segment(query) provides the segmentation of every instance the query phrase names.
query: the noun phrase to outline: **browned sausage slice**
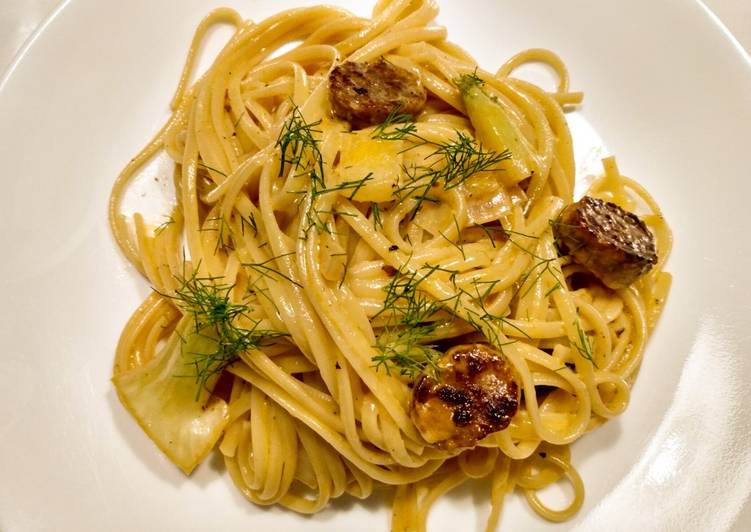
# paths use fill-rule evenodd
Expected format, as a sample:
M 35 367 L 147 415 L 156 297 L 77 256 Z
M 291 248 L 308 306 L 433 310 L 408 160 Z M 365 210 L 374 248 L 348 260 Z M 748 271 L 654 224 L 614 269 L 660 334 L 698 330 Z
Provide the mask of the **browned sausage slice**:
M 504 357 L 487 344 L 471 344 L 456 346 L 448 350 L 438 362 L 439 371 L 435 377 L 429 374 L 422 374 L 413 391 L 411 415 L 414 423 L 426 441 L 440 448 L 449 450 L 474 447 L 477 442 L 489 434 L 506 428 L 517 411 L 519 400 L 519 388 L 514 377 L 514 370 Z
M 568 254 L 578 263 L 586 268 L 607 286 L 613 289 L 625 288 L 651 269 L 657 261 L 655 238 L 642 220 L 634 214 L 624 210 L 618 205 L 585 195 L 581 200 L 569 206 L 563 211 L 559 221 L 554 224 L 554 231 L 561 251 Z
M 418 76 L 409 71 L 394 65 L 381 58 L 375 62 L 346 62 L 334 68 L 329 77 L 329 94 L 333 112 L 338 118 L 349 121 L 354 130 L 382 123 L 392 111 L 399 109 L 399 112 L 416 116 L 425 105 L 426 93 Z

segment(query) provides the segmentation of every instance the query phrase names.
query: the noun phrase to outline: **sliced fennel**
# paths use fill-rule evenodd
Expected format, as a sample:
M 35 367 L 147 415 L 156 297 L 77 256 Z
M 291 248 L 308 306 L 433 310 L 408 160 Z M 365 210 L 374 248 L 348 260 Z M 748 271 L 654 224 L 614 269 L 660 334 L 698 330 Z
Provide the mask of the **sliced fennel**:
M 175 331 L 154 359 L 141 366 L 114 376 L 113 382 L 122 402 L 150 438 L 170 460 L 188 475 L 201 462 L 214 446 L 228 422 L 228 406 L 224 400 L 208 397 L 213 381 L 200 389 L 197 397 L 197 383 L 193 364 L 197 356 L 208 354 L 217 351 L 217 341 L 210 336 L 194 332 L 194 321 L 189 317 L 183 317 Z
M 506 150 L 510 153 L 511 157 L 499 164 L 506 172 L 501 172 L 500 179 L 507 185 L 515 184 L 532 175 L 529 164 L 530 154 L 524 140 L 523 135 L 519 128 L 510 118 L 499 102 L 490 96 L 482 89 L 483 81 L 475 75 L 464 75 L 457 82 L 461 92 L 463 101 L 477 138 L 485 147 L 500 153 Z

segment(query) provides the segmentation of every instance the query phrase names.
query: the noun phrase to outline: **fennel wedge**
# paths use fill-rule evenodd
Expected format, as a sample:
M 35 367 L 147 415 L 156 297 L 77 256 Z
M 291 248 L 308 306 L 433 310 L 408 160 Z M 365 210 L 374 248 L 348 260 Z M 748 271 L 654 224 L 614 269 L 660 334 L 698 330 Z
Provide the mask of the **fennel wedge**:
M 121 401 L 151 439 L 170 460 L 188 475 L 200 463 L 215 445 L 228 422 L 228 408 L 226 402 L 210 395 L 206 386 L 198 388 L 194 368 L 196 357 L 216 351 L 217 341 L 210 336 L 194 332 L 194 320 L 190 317 L 183 317 L 167 342 L 154 358 L 142 365 L 122 372 L 116 372 L 112 379 Z
M 476 136 L 483 146 L 499 153 L 508 151 L 510 157 L 498 165 L 506 171 L 500 174 L 500 179 L 507 185 L 513 185 L 531 176 L 530 157 L 530 149 L 525 145 L 526 141 L 519 127 L 510 117 L 499 102 L 483 90 L 484 81 L 474 75 L 464 75 L 456 81 L 461 93 L 467 114 L 475 130 Z

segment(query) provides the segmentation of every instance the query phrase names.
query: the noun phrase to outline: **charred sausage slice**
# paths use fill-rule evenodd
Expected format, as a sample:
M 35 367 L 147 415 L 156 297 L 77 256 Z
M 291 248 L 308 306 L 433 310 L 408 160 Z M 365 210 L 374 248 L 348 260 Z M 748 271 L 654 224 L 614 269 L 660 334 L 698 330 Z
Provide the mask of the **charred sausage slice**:
M 329 77 L 329 94 L 333 112 L 337 117 L 350 123 L 355 130 L 382 123 L 392 111 L 398 108 L 399 112 L 415 116 L 423 109 L 426 99 L 426 92 L 422 85 L 419 77 L 409 71 L 394 65 L 381 58 L 374 62 L 346 62 L 334 68 Z
M 514 370 L 505 358 L 487 344 L 470 344 L 457 346 L 448 350 L 439 361 L 436 375 L 424 374 L 419 378 L 413 392 L 411 414 L 413 421 L 425 440 L 439 448 L 449 450 L 474 447 L 477 442 L 489 434 L 506 428 L 517 411 L 519 400 L 519 387 L 514 377 Z
M 613 289 L 625 288 L 651 269 L 657 263 L 657 256 L 654 236 L 639 217 L 623 209 L 618 205 L 585 195 L 581 200 L 569 206 L 563 211 L 559 221 L 554 224 L 555 235 L 561 251 L 568 254 L 577 262 L 586 268 L 607 286 Z

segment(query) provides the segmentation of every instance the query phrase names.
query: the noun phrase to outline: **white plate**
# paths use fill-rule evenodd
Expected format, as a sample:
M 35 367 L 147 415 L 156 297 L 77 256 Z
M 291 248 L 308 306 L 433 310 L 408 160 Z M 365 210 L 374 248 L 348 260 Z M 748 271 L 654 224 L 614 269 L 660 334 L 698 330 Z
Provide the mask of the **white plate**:
M 120 406 L 109 382 L 113 351 L 122 325 L 148 289 L 115 248 L 106 223 L 106 200 L 114 176 L 162 122 L 193 28 L 214 3 L 228 3 L 255 20 L 288 6 L 315 3 L 310 1 L 183 1 L 122 1 L 70 0 L 36 36 L 0 86 L 0 282 L 2 302 L 0 320 L 0 529 L 10 532 L 33 530 L 350 530 L 358 524 L 372 530 L 388 530 L 387 501 L 338 501 L 319 515 L 305 519 L 277 508 L 262 510 L 245 502 L 211 459 L 188 480 L 164 459 Z M 488 69 L 523 47 L 543 46 L 557 51 L 570 66 L 573 86 L 586 92 L 585 104 L 576 115 L 576 139 L 588 143 L 585 126 L 590 123 L 617 156 L 622 171 L 643 183 L 657 197 L 675 231 L 676 247 L 668 266 L 676 278 L 666 311 L 648 349 L 630 408 L 623 416 L 575 444 L 573 452 L 588 491 L 580 514 L 564 527 L 579 530 L 748 530 L 751 511 L 742 509 L 751 490 L 751 405 L 746 384 L 751 378 L 750 332 L 751 238 L 747 232 L 751 192 L 748 160 L 751 119 L 751 62 L 699 2 L 633 0 L 628 3 L 585 1 L 444 1 L 440 22 L 448 26 L 451 39 L 467 48 Z M 431 530 L 481 530 L 487 510 L 486 490 L 465 490 L 444 498 L 432 513 Z M 534 516 L 517 495 L 510 496 L 501 525 L 506 530 L 560 530 Z M 371 3 L 330 2 L 346 4 L 365 16 Z

